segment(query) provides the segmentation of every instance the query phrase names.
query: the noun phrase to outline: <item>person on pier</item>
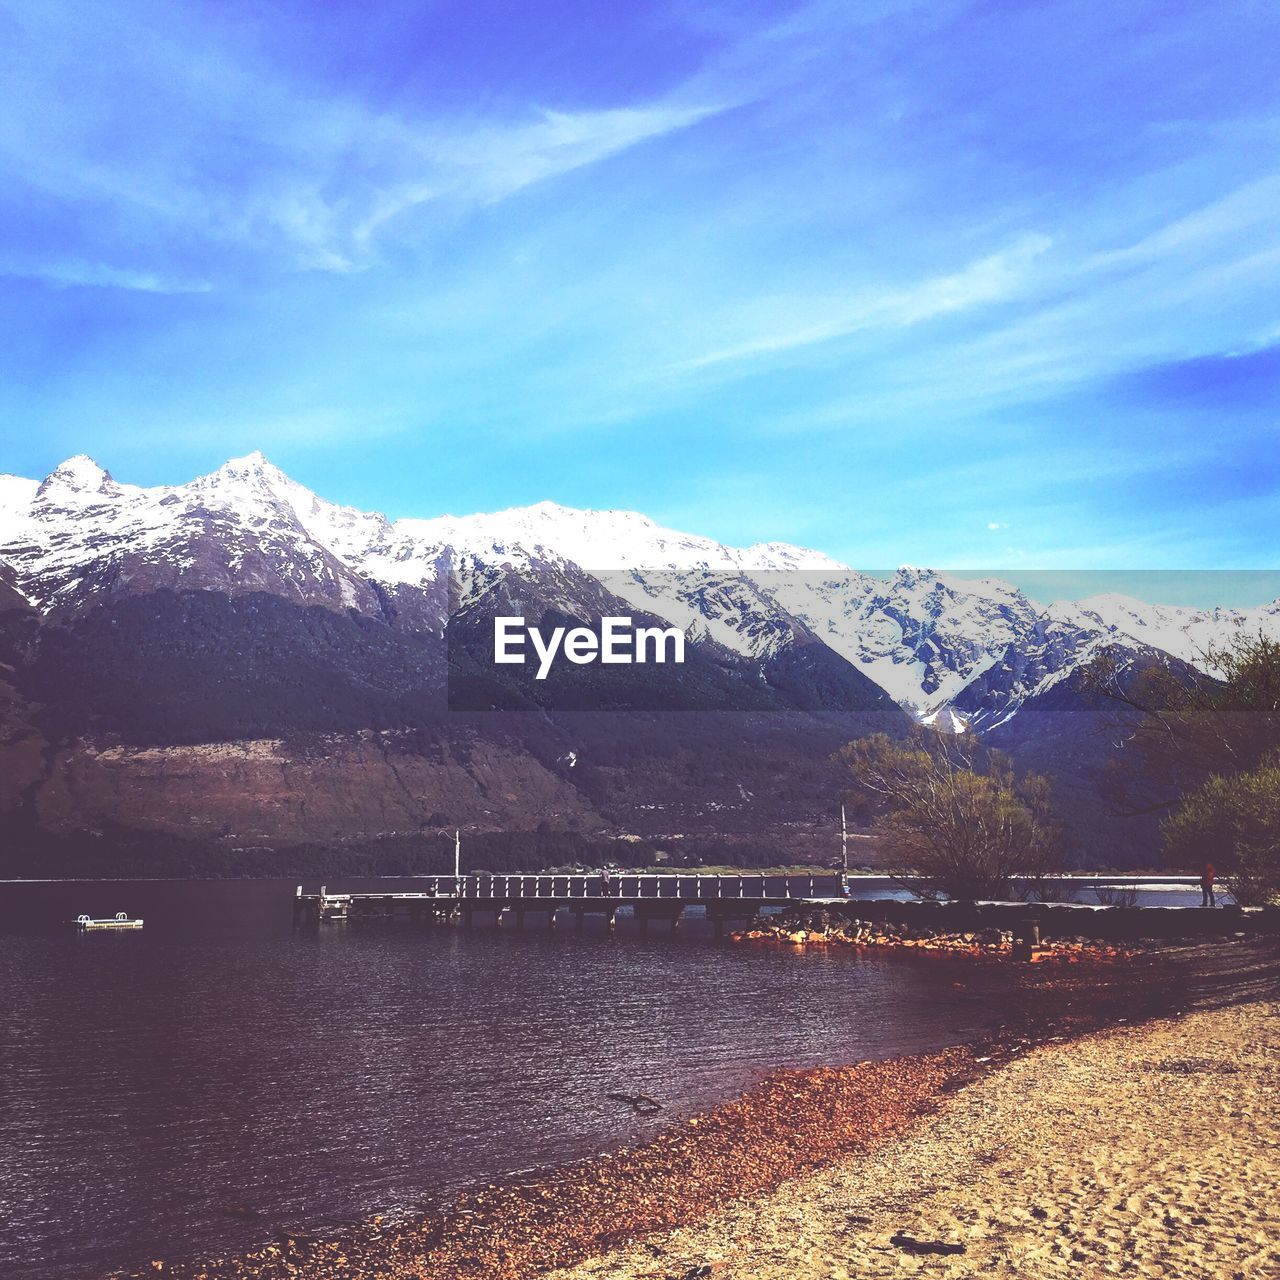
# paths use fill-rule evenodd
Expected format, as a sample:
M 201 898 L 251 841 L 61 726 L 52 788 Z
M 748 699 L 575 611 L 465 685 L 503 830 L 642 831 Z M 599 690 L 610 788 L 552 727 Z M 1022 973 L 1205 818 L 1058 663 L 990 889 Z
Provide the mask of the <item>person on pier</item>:
M 1202 907 L 1216 907 L 1215 889 L 1216 873 L 1212 863 L 1206 863 L 1203 868 L 1200 880 L 1200 886 L 1202 890 Z

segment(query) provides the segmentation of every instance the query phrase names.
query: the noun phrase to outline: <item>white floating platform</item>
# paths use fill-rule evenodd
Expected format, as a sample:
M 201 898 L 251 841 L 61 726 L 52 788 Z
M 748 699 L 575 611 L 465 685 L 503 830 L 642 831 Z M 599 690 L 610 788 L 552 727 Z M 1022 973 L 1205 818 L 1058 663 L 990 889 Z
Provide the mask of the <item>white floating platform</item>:
M 143 929 L 144 923 L 142 918 L 129 918 L 126 913 L 119 913 L 113 918 L 94 918 L 82 913 L 74 922 L 78 928 L 84 931 L 111 930 L 126 930 Z

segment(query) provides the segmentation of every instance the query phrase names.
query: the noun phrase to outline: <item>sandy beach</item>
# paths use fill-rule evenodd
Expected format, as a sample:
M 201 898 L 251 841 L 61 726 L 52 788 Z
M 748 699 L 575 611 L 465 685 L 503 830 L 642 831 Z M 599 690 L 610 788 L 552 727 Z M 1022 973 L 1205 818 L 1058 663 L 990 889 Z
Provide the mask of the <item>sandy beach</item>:
M 554 1280 L 681 1280 L 702 1276 L 736 1280 L 870 1280 L 876 1277 L 1134 1277 L 1222 1280 L 1280 1277 L 1280 1004 L 1242 979 L 1237 1003 L 1230 988 L 1202 992 L 1194 1007 L 1180 1015 L 1036 1047 L 943 1100 L 935 1114 L 869 1154 L 786 1183 L 767 1197 L 726 1207 L 701 1227 L 647 1237 L 628 1248 L 552 1273 Z

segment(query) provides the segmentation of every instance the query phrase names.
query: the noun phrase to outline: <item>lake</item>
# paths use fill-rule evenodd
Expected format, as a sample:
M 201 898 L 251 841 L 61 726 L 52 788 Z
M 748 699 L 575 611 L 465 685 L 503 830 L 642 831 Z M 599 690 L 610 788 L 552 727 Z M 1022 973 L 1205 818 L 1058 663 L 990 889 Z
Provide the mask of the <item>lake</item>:
M 615 936 L 590 924 L 584 933 L 357 922 L 296 930 L 290 922 L 294 881 L 24 883 L 0 885 L 0 1272 L 10 1280 L 71 1280 L 159 1257 L 188 1257 L 248 1247 L 283 1226 L 324 1227 L 376 1212 L 399 1214 L 437 1203 L 468 1184 L 587 1156 L 653 1132 L 673 1116 L 727 1099 L 765 1068 L 886 1056 L 954 1043 L 998 1020 L 1003 974 L 938 959 L 869 959 L 835 951 L 798 954 L 717 944 L 696 921 L 674 936 L 659 928 L 640 938 L 624 920 Z M 80 912 L 145 916 L 140 933 L 82 935 L 66 923 Z M 661 1115 L 643 1119 L 605 1096 L 615 1090 L 650 1093 L 665 1103 Z M 373 887 L 353 879 L 331 888 Z

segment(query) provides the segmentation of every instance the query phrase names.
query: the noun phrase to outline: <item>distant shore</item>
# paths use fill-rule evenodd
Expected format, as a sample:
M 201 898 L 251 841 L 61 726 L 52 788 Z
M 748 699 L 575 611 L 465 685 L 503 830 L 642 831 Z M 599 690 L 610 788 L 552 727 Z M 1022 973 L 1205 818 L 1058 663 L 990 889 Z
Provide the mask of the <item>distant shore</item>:
M 698 1225 L 731 1204 L 767 1200 L 787 1180 L 868 1157 L 913 1130 L 949 1096 L 965 1089 L 1050 1036 L 1072 1037 L 1124 1017 L 1154 1013 L 1167 987 L 1159 960 L 1150 958 L 1086 976 L 1030 970 L 1011 998 L 1007 1025 L 978 1043 L 882 1061 L 804 1070 L 775 1070 L 727 1105 L 673 1124 L 650 1142 L 520 1180 L 466 1193 L 448 1213 L 396 1224 L 374 1219 L 333 1237 L 319 1238 L 296 1230 L 259 1249 L 197 1265 L 156 1258 L 130 1276 L 173 1276 L 185 1280 L 351 1280 L 374 1275 L 402 1280 L 519 1280 L 581 1262 L 630 1240 Z

